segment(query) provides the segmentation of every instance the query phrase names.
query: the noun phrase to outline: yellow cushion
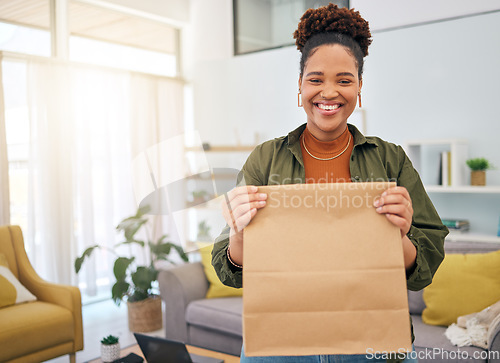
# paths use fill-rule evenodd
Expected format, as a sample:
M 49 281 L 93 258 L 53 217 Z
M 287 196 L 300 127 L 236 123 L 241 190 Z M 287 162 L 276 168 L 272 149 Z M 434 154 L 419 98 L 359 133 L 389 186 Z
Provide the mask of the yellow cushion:
M 210 285 L 205 298 L 231 297 L 229 296 L 242 296 L 244 290 L 230 287 L 222 284 L 217 276 L 214 268 L 211 263 L 212 258 L 211 254 L 213 247 L 213 243 L 198 243 L 199 250 L 201 257 L 201 261 L 203 265 L 205 274 L 208 280 Z
M 435 275 L 431 285 L 424 289 L 423 296 L 426 307 L 422 314 L 422 320 L 426 323 L 432 325 L 442 325 L 447 326 L 456 322 L 458 317 L 480 311 L 500 300 L 500 250 L 491 253 L 479 254 L 453 254 L 447 255 Z
M 9 266 L 7 259 L 5 255 L 0 253 L 0 266 L 10 267 Z
M 36 300 L 36 297 L 32 294 L 23 286 L 20 283 L 12 273 L 8 267 L 6 259 L 4 255 L 0 253 L 0 308 L 24 302 Z

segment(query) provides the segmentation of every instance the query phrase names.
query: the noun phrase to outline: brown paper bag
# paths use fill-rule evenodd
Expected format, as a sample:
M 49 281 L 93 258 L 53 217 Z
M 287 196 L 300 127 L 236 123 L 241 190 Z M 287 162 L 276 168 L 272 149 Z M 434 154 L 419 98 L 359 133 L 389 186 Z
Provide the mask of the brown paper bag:
M 403 352 L 411 350 L 411 337 L 404 264 L 400 231 L 373 207 L 374 200 L 395 183 L 379 182 L 371 183 L 298 184 L 259 187 L 259 191 L 269 194 L 267 204 L 244 230 L 244 265 L 243 284 L 244 288 L 243 327 L 245 354 L 251 356 L 340 354 L 365 354 L 369 352 Z

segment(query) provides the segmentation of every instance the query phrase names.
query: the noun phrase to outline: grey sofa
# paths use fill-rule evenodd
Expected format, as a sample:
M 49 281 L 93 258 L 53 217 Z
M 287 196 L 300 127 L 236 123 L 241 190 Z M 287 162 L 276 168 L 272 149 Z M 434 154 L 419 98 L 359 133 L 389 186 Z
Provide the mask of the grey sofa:
M 208 285 L 201 263 L 189 263 L 161 271 L 159 275 L 159 282 L 161 297 L 165 304 L 164 324 L 167 338 L 184 342 L 189 344 L 239 356 L 242 343 L 242 298 L 238 297 L 205 299 Z M 487 362 L 486 355 L 490 354 L 489 362 L 500 362 L 500 324 L 497 325 L 489 343 L 489 352 L 480 348 L 472 347 L 457 347 L 451 344 L 444 335 L 446 327 L 432 326 L 422 323 L 421 314 L 425 306 L 422 296 L 422 292 L 408 292 L 409 307 L 413 322 L 416 339 L 414 345 L 420 362 Z M 447 253 L 484 253 L 500 249 L 500 244 L 494 243 L 484 243 L 446 242 L 445 247 Z
M 418 354 L 419 363 L 452 362 L 500 362 L 500 323 L 494 328 L 495 332 L 492 334 L 492 338 L 488 343 L 489 348 L 488 351 L 475 347 L 458 347 L 451 344 L 444 334 L 447 328 L 445 327 L 428 325 L 422 322 L 421 314 L 425 306 L 422 295 L 422 291 L 415 292 L 409 291 L 409 308 L 413 323 L 415 338 L 414 346 Z M 446 253 L 485 253 L 500 250 L 500 243 L 470 242 L 445 242 L 445 249 Z M 491 359 L 485 359 L 489 355 Z
M 242 344 L 242 297 L 209 298 L 205 298 L 209 286 L 201 262 L 197 262 L 176 266 L 167 270 L 160 271 L 158 278 L 161 297 L 165 305 L 164 321 L 165 333 L 166 338 L 209 349 L 239 356 Z

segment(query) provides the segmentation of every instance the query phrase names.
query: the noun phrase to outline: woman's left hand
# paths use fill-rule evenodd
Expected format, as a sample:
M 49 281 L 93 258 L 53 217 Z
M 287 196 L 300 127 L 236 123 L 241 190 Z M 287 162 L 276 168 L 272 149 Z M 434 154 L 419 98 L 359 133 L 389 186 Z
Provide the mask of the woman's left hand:
M 397 186 L 386 190 L 380 197 L 373 202 L 377 212 L 386 216 L 388 220 L 399 228 L 401 233 L 401 237 L 404 237 L 409 231 L 412 223 L 413 211 L 411 199 L 410 195 L 405 187 Z

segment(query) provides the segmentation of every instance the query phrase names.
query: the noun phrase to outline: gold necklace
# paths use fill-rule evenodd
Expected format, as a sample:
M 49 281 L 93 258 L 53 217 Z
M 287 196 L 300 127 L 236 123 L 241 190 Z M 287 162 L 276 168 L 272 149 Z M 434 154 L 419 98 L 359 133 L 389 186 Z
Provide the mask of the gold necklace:
M 304 148 L 308 154 L 312 157 L 317 160 L 324 161 L 326 161 L 334 159 L 342 155 L 348 148 L 350 144 L 351 139 L 351 135 L 349 132 L 349 137 L 348 142 L 346 146 L 338 155 L 328 158 L 320 158 L 315 156 L 310 153 L 305 144 L 305 135 L 302 140 L 302 141 Z

